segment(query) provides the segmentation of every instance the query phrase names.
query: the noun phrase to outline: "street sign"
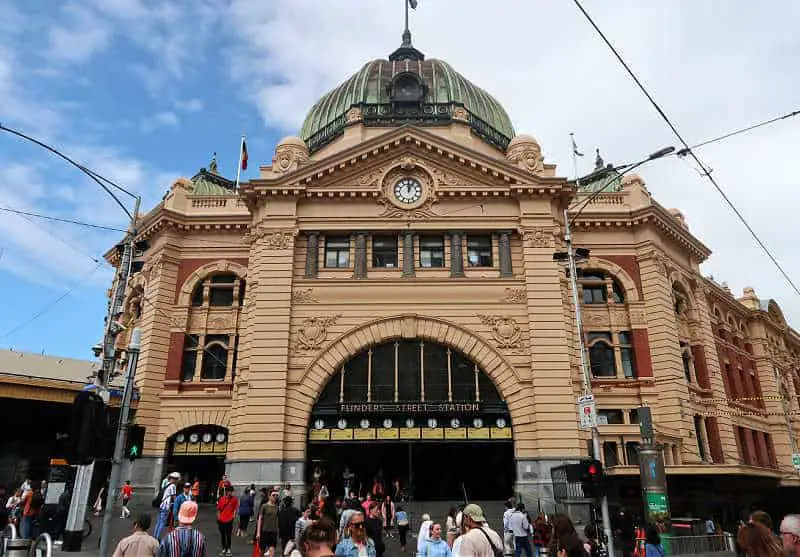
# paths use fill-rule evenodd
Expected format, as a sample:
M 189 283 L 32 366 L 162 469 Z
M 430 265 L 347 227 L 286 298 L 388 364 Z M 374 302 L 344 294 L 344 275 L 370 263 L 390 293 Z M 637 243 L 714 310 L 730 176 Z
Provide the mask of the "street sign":
M 800 472 L 800 453 L 794 453 L 792 456 L 792 463 L 794 468 L 799 472 Z
M 647 509 L 650 514 L 662 515 L 667 513 L 669 508 L 668 505 L 667 496 L 665 493 L 655 492 L 646 492 L 646 497 Z
M 590 429 L 597 426 L 597 415 L 595 401 L 593 395 L 585 395 L 578 398 L 577 402 L 578 412 L 580 420 L 580 429 Z

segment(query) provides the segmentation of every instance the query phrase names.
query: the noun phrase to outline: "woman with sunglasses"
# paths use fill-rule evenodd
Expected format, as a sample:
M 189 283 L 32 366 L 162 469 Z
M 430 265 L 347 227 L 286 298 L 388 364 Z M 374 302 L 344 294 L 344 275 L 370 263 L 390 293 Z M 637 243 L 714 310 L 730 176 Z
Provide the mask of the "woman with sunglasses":
M 347 528 L 348 537 L 345 538 L 337 545 L 335 553 L 336 557 L 376 557 L 376 552 L 374 542 L 367 536 L 365 528 L 365 517 L 363 513 L 359 511 L 353 513 L 349 518 Z

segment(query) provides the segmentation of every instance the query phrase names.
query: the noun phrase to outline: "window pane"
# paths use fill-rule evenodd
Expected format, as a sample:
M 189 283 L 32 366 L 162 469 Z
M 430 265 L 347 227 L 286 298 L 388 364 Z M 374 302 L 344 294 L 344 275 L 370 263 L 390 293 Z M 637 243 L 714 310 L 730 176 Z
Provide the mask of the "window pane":
M 425 391 L 426 401 L 448 401 L 448 395 L 447 349 L 443 346 L 435 344 L 426 343 L 424 346 L 424 371 Z
M 207 345 L 202 355 L 202 365 L 201 378 L 208 380 L 221 380 L 225 378 L 227 366 L 227 361 L 228 349 L 219 344 Z
M 325 266 L 331 268 L 336 268 L 349 267 L 349 251 L 350 241 L 348 236 L 328 236 L 325 241 Z
M 452 368 L 453 398 L 454 402 L 466 402 L 475 401 L 474 363 L 458 351 L 452 350 Z
M 682 359 L 685 378 L 687 382 L 691 383 L 692 378 L 691 369 L 691 360 L 688 351 L 682 351 Z
M 209 300 L 211 306 L 232 306 L 234 299 L 233 287 L 224 287 L 212 286 L 210 289 Z
M 622 410 L 616 409 L 605 409 L 603 410 L 598 410 L 598 422 L 607 425 L 618 425 L 624 423 L 624 416 Z
M 640 443 L 631 441 L 625 443 L 626 455 L 627 464 L 633 466 L 638 466 L 639 462 L 638 448 L 639 448 Z
M 602 271 L 598 271 L 584 270 L 578 269 L 577 274 L 579 280 L 584 281 L 592 281 L 605 282 L 605 275 Z
M 704 440 L 702 432 L 702 418 L 698 415 L 694 415 L 694 424 L 695 432 L 699 454 L 701 460 L 706 460 L 704 444 Z
M 366 351 L 361 353 L 345 365 L 345 375 L 344 398 L 345 402 L 366 402 L 367 398 L 368 376 L 368 352 Z
M 480 399 L 484 402 L 500 402 L 503 400 L 494 384 L 488 376 L 488 375 L 481 370 L 479 370 L 479 385 Z
M 399 379 L 398 383 L 399 399 L 402 401 L 419 401 L 421 392 L 420 373 L 420 365 L 419 342 L 412 340 L 408 340 L 399 342 Z
M 621 361 L 623 369 L 624 375 L 627 378 L 636 378 L 634 355 L 633 349 L 628 347 L 622 347 L 621 350 Z
M 202 281 L 194 289 L 191 302 L 192 306 L 199 307 L 203 305 L 203 292 L 204 286 Z
M 239 305 L 243 305 L 245 295 L 246 287 L 246 282 L 243 278 L 240 282 L 238 296 L 238 303 Z
M 194 376 L 196 367 L 197 355 L 196 349 L 184 350 L 183 354 L 181 380 L 187 382 L 192 380 Z
M 372 400 L 379 402 L 389 402 L 394 400 L 394 343 L 386 343 L 373 348 L 372 379 Z
M 439 268 L 444 267 L 444 238 L 440 236 L 422 236 L 420 239 L 420 266 L 424 268 Z
M 235 377 L 238 358 L 239 335 L 235 335 L 234 340 L 234 351 L 232 357 L 231 375 L 233 380 Z
M 631 336 L 630 332 L 622 331 L 618 333 L 620 345 L 630 345 L 632 344 L 631 340 Z
M 471 236 L 467 238 L 467 252 L 468 263 L 470 267 L 490 267 L 493 265 L 492 260 L 492 239 L 490 235 Z
M 605 285 L 583 285 L 583 304 L 602 304 L 606 303 L 606 295 L 607 293 Z
M 602 342 L 598 342 L 591 347 L 589 351 L 590 355 L 590 361 L 592 374 L 596 377 L 612 377 L 616 376 L 616 372 L 613 348 Z
M 638 409 L 633 409 L 629 411 L 629 419 L 631 424 L 638 424 L 640 423 L 640 419 Z
M 615 279 L 612 283 L 612 294 L 614 303 L 623 304 L 625 300 L 624 291 L 618 282 Z
M 317 404 L 321 406 L 325 405 L 328 406 L 338 404 L 339 400 L 341 376 L 341 372 L 339 372 L 333 376 L 333 377 L 324 388 L 318 400 Z
M 373 255 L 372 266 L 379 268 L 396 268 L 398 260 L 398 245 L 396 236 L 373 236 L 372 244 L 373 246 Z
M 232 274 L 220 274 L 212 277 L 211 280 L 212 284 L 233 284 L 236 279 L 236 275 Z
M 603 454 L 606 467 L 609 467 L 618 465 L 617 444 L 616 442 L 608 441 L 603 442 Z

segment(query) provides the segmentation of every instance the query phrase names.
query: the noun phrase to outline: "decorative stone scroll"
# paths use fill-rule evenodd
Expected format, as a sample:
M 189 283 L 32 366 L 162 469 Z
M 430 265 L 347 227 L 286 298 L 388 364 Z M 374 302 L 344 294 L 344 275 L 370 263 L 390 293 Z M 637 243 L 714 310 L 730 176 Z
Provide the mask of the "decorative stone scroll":
M 318 303 L 318 299 L 313 295 L 313 288 L 308 288 L 306 289 L 297 289 L 293 291 L 292 296 L 292 302 L 296 304 L 307 304 Z
M 268 249 L 277 250 L 289 249 L 292 245 L 296 231 L 277 230 L 267 227 L 262 222 L 252 227 L 245 235 L 245 242 L 252 244 L 264 239 L 262 245 Z
M 326 339 L 328 334 L 329 328 L 341 317 L 341 313 L 329 316 L 313 317 L 304 320 L 299 329 L 297 335 L 297 350 L 304 350 L 311 351 L 319 349 Z
M 529 228 L 523 229 L 522 235 L 525 246 L 533 248 L 553 248 L 555 237 L 553 228 L 549 227 L 540 227 L 536 228 Z
M 518 304 L 522 304 L 527 303 L 527 294 L 525 288 L 505 288 L 505 294 L 501 300 L 506 303 Z
M 499 348 L 520 348 L 520 342 L 522 339 L 522 332 L 520 327 L 516 320 L 510 317 L 481 314 L 475 314 L 484 324 L 489 326 L 492 335 Z

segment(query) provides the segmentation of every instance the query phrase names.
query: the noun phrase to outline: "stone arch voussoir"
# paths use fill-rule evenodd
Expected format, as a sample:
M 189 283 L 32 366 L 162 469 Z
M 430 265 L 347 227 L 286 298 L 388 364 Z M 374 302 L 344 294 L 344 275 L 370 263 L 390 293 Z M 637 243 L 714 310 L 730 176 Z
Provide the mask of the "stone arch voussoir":
M 173 415 L 167 422 L 164 427 L 164 437 L 168 438 L 180 431 L 194 426 L 203 425 L 213 425 L 226 428 L 229 428 L 229 412 L 226 410 L 214 409 L 189 409 Z
M 589 269 L 596 269 L 605 271 L 612 275 L 622 286 L 625 292 L 626 302 L 630 301 L 634 301 L 642 299 L 639 291 L 633 278 L 620 266 L 610 261 L 595 257 L 590 257 L 588 261 L 582 267 Z
M 189 275 L 181 286 L 178 302 L 178 306 L 188 306 L 190 303 L 191 296 L 197 284 L 207 276 L 212 273 L 225 272 L 231 272 L 242 278 L 246 278 L 247 274 L 247 267 L 232 261 L 223 259 L 205 265 L 199 268 Z

